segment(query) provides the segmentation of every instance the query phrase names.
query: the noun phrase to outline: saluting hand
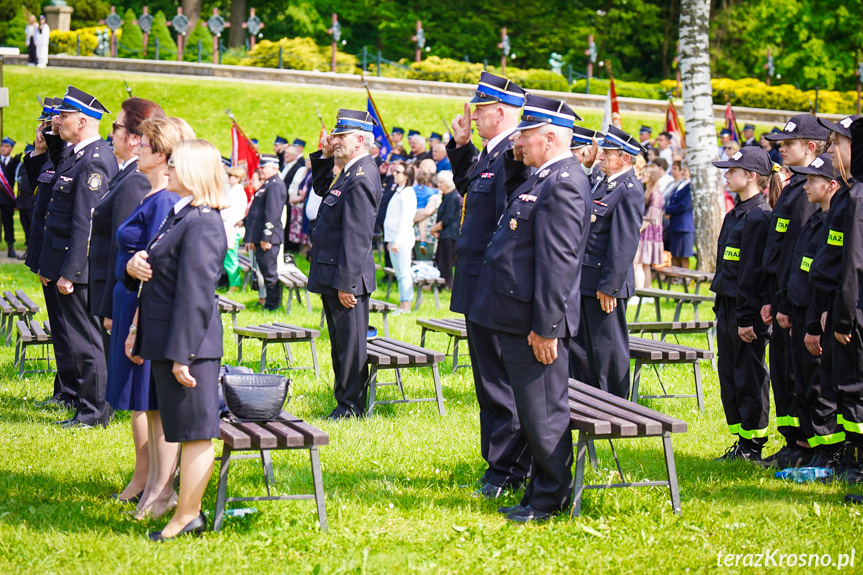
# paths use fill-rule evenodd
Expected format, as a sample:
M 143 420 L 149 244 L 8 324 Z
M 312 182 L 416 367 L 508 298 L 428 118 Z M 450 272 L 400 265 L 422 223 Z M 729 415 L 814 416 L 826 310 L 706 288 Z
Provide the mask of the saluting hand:
M 523 146 L 521 142 L 521 131 L 517 131 L 510 136 L 510 139 L 513 143 L 513 156 L 516 161 L 523 162 L 524 156 L 524 150 Z
M 126 270 L 129 275 L 137 280 L 145 282 L 152 278 L 152 271 L 151 267 L 147 261 L 148 255 L 146 251 L 142 250 L 134 254 L 133 256 L 126 265 Z
M 583 154 L 581 158 L 581 162 L 585 167 L 589 168 L 593 167 L 597 157 L 598 153 L 598 142 L 596 138 L 593 138 L 592 144 Z
M 453 138 L 459 148 L 460 147 L 466 145 L 470 142 L 471 134 L 471 117 L 470 104 L 465 101 L 464 108 L 464 114 L 457 114 L 451 123 Z
M 190 373 L 189 366 L 174 362 L 173 364 L 172 373 L 180 384 L 186 387 L 192 388 L 196 386 L 196 380 Z
M 321 138 L 320 142 L 320 146 L 322 151 L 325 158 L 331 158 L 334 153 L 333 143 L 329 134 L 324 134 Z
M 548 365 L 558 358 L 557 347 L 557 338 L 546 338 L 538 335 L 531 330 L 527 338 L 528 345 L 532 347 L 537 360 L 544 365 Z
M 32 155 L 35 156 L 41 155 L 47 151 L 47 143 L 44 138 L 42 130 L 42 126 L 40 123 L 40 126 L 36 128 L 35 133 L 34 146 L 35 150 Z

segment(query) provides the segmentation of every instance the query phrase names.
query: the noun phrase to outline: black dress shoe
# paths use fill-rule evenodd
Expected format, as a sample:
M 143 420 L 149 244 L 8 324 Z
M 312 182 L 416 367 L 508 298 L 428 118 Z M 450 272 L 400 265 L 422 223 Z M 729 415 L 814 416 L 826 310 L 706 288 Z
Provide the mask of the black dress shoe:
M 485 483 L 484 485 L 472 493 L 472 497 L 493 500 L 500 498 L 504 494 L 506 487 L 501 485 L 497 485 L 492 483 Z
M 94 426 L 83 422 L 77 419 L 73 419 L 61 425 L 62 429 L 70 430 L 74 430 L 81 429 L 81 430 L 88 429 L 92 429 Z
M 860 495 L 846 494 L 844 501 L 847 503 L 851 503 L 860 505 L 863 504 L 863 496 Z
M 54 422 L 52 422 L 52 424 L 60 426 L 64 426 L 74 421 L 76 421 L 73 416 L 73 418 L 69 418 L 67 419 Z
M 517 504 L 513 506 L 502 507 L 498 509 L 498 513 L 505 515 L 508 515 L 515 512 L 520 510 L 523 508 L 521 504 Z
M 182 535 L 191 534 L 200 534 L 206 532 L 207 524 L 206 517 L 201 511 L 198 517 L 189 522 L 179 533 L 173 537 L 163 537 L 161 531 L 151 531 L 149 534 L 149 539 L 154 542 L 166 542 Z
M 324 419 L 333 421 L 338 420 L 353 418 L 359 418 L 363 417 L 363 414 L 339 407 L 333 410 L 330 414 L 324 417 Z
M 7 255 L 8 257 L 13 259 L 17 259 L 17 255 L 15 251 L 14 246 L 10 243 L 7 251 Z
M 138 504 L 143 496 L 143 490 L 142 492 L 127 499 L 120 499 L 119 496 L 121 494 L 112 494 L 109 496 L 118 503 L 124 504 L 127 503 Z
M 535 523 L 542 523 L 549 520 L 553 514 L 538 510 L 528 505 L 506 515 L 506 519 L 516 522 L 522 523 L 526 523 L 530 522 Z

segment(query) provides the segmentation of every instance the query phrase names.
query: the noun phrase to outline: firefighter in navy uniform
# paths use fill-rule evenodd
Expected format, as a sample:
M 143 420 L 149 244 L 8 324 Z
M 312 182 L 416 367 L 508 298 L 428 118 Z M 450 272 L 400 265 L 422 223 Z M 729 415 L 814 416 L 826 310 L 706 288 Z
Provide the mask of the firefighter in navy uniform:
M 38 272 L 43 282 L 52 282 L 59 293 L 60 310 L 66 322 L 78 384 L 79 404 L 74 419 L 63 424 L 65 428 L 88 428 L 98 425 L 105 426 L 110 422 L 112 411 L 105 398 L 107 369 L 98 319 L 89 313 L 88 266 L 88 242 L 91 211 L 108 188 L 110 180 L 118 171 L 118 164 L 112 150 L 99 135 L 98 126 L 103 114 L 108 112 L 96 98 L 70 85 L 61 104 L 54 109 L 61 114 L 58 126 L 60 138 L 73 145 L 71 154 L 56 170 L 45 220 L 45 231 Z
M 761 320 L 760 311 L 768 296 L 763 269 L 763 256 L 772 211 L 762 190 L 769 184 L 773 201 L 781 190 L 778 168 L 763 149 L 749 146 L 741 149 L 726 161 L 713 162 L 714 166 L 727 169 L 725 176 L 729 190 L 739 195 L 739 201 L 725 217 L 719 236 L 715 274 L 710 290 L 716 293 L 715 309 L 717 325 L 718 374 L 722 402 L 730 432 L 740 438 L 719 460 L 741 459 L 757 462 L 761 460 L 761 449 L 767 438 L 769 407 L 768 371 L 765 362 L 765 353 L 768 341 L 768 326 Z
M 254 196 L 245 220 L 245 228 L 246 232 L 244 240 L 248 250 L 254 252 L 255 260 L 263 277 L 266 290 L 266 299 L 263 305 L 264 311 L 275 311 L 280 308 L 282 299 L 282 289 L 278 275 L 278 253 L 284 237 L 284 230 L 281 219 L 286 201 L 287 191 L 284 183 L 279 175 L 278 160 L 274 155 L 262 155 L 258 170 L 263 183 Z
M 0 169 L 3 177 L 0 181 L 0 219 L 8 249 L 7 256 L 11 258 L 17 258 L 14 245 L 14 216 L 16 205 L 15 185 L 16 181 L 15 175 L 21 160 L 21 153 L 17 156 L 11 156 L 16 142 L 7 136 L 0 141 Z
M 18 260 L 26 260 L 29 247 L 29 239 L 35 201 L 35 189 L 31 186 L 27 171 L 22 160 L 17 166 L 15 179 L 17 187 L 16 208 L 19 212 L 19 216 L 20 222 L 25 234 L 25 249 L 24 253 L 18 256 Z M 28 155 L 36 148 L 31 144 L 27 144 L 25 148 L 24 155 Z
M 519 172 L 511 175 L 505 171 L 504 153 L 513 147 L 510 138 L 518 124 L 518 113 L 524 102 L 524 92 L 516 83 L 483 71 L 474 98 L 464 106 L 464 115 L 457 116 L 452 123 L 453 138 L 447 144 L 447 155 L 452 165 L 454 183 L 464 198 L 462 224 L 455 246 L 456 258 L 450 310 L 465 315 L 474 382 L 480 411 L 480 429 L 481 455 L 488 464 L 475 495 L 492 499 L 499 498 L 507 487 L 516 488 L 525 481 L 530 471 L 531 455 L 526 439 L 522 433 L 512 391 L 503 372 L 484 370 L 481 356 L 493 356 L 501 354 L 488 329 L 471 321 L 469 314 L 476 291 L 476 285 L 486 247 L 507 205 L 507 182 L 516 187 L 525 181 L 531 169 L 518 162 L 512 165 Z M 480 151 L 471 142 L 471 122 L 476 124 L 479 135 L 490 142 Z M 476 106 L 471 114 L 469 104 Z
M 644 209 L 644 188 L 632 168 L 635 158 L 643 151 L 636 138 L 611 125 L 599 145 L 599 154 L 587 153 L 582 161 L 584 166 L 591 168 L 596 160 L 600 160 L 600 170 L 594 169 L 592 177 L 590 232 L 583 263 L 584 268 L 580 286 L 582 297 L 580 328 L 570 351 L 570 376 L 578 380 L 623 398 L 629 397 L 630 382 L 629 342 L 626 315 L 627 299 L 634 295 L 633 261 L 637 248 Z
M 45 217 L 51 198 L 51 190 L 55 172 L 55 163 L 60 166 L 72 150 L 56 133 L 59 114 L 54 112 L 54 105 L 62 102 L 62 98 L 45 97 L 43 101 L 43 110 L 38 119 L 40 123 L 34 142 L 35 150 L 24 157 L 23 162 L 30 185 L 36 193 L 29 238 L 30 243 L 24 263 L 34 274 L 38 274 L 44 234 Z M 59 294 L 52 282 L 42 285 L 47 314 L 51 325 L 53 348 L 57 371 L 55 376 L 52 396 L 44 401 L 42 405 L 55 405 L 72 410 L 78 410 L 78 387 L 66 323 L 59 308 Z
M 770 377 L 775 406 L 777 429 L 787 444 L 763 460 L 768 465 L 776 464 L 780 469 L 799 466 L 806 455 L 796 442 L 806 439 L 800 432 L 796 406 L 795 382 L 790 335 L 792 306 L 787 295 L 787 287 L 795 245 L 804 224 L 817 209 L 817 205 L 809 202 L 803 189 L 807 175 L 795 173 L 786 184 L 773 209 L 763 266 L 771 301 L 761 309 L 762 320 L 768 325 L 772 325 L 770 337 Z M 829 133 L 811 114 L 799 114 L 791 118 L 781 131 L 766 135 L 767 140 L 782 143 L 781 152 L 784 165 L 791 167 L 807 166 L 820 154 L 826 151 L 826 140 Z
M 570 151 L 572 128 L 577 115 L 563 102 L 539 96 L 527 95 L 513 150 L 506 152 L 506 174 L 518 174 L 517 163 L 537 168 L 537 172 L 513 191 L 507 208 L 486 249 L 469 320 L 485 327 L 498 353 L 478 355 L 482 373 L 502 372 L 511 387 L 520 424 L 534 456 L 529 482 L 519 505 L 499 509 L 509 520 L 519 522 L 542 522 L 571 504 L 573 454 L 568 397 L 568 340 L 576 333 L 580 319 L 580 277 L 589 224 L 589 181 Z
M 825 342 L 821 322 L 824 294 L 810 286 L 809 275 L 817 250 L 828 241 L 826 223 L 832 199 L 841 186 L 834 176 L 834 170 L 830 154 L 822 154 L 806 166 L 791 166 L 792 172 L 808 177 L 803 189 L 810 201 L 821 208 L 809 217 L 796 240 L 787 287 L 787 296 L 791 306 L 791 358 L 795 384 L 796 416 L 798 420 L 800 456 L 796 461 L 767 463 L 771 466 L 783 468 L 783 464 L 793 467 L 805 466 L 834 467 L 838 462 L 842 443 L 836 435 L 823 435 L 822 423 L 826 417 L 832 416 L 835 424 L 835 394 L 823 386 L 821 363 L 822 348 L 830 342 Z
M 828 416 L 820 433 L 816 425 L 816 437 L 820 444 L 826 444 L 828 438 L 844 441 L 842 457 L 834 470 L 834 478 L 852 483 L 863 483 L 863 375 L 863 312 L 860 308 L 863 285 L 863 209 L 863 184 L 858 178 L 863 177 L 863 173 L 852 172 L 851 127 L 861 116 L 853 115 L 834 123 L 819 118 L 819 122 L 832 132 L 830 151 L 836 174 L 847 187 L 847 191 L 838 192 L 832 201 L 827 223 L 827 242 L 814 258 L 810 274 L 812 283 L 828 292 L 828 304 L 824 331 L 830 343 L 829 352 L 831 367 L 829 389 L 826 385 L 822 395 L 836 394 L 835 421 L 832 416 Z M 826 348 L 821 363 L 829 361 Z
M 382 194 L 381 181 L 375 161 L 369 154 L 374 138 L 372 131 L 377 122 L 366 112 L 340 109 L 332 134 L 321 138 L 321 150 L 310 155 L 314 192 L 323 198 L 312 235 L 313 242 L 308 288 L 310 292 L 321 294 L 330 337 L 337 405 L 327 418 L 336 419 L 362 416 L 365 412 L 368 371 L 366 344 L 370 295 L 376 288 L 372 244 L 374 225 Z M 337 177 L 332 176 L 336 161 L 341 169 Z

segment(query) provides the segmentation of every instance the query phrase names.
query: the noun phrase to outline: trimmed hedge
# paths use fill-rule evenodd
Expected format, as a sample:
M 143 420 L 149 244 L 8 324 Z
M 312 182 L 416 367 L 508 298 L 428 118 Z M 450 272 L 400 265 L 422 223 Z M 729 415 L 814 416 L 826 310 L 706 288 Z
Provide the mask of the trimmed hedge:
M 49 52 L 52 54 L 64 54 L 75 55 L 77 52 L 78 39 L 80 39 L 80 52 L 81 56 L 92 56 L 98 44 L 98 40 L 96 35 L 92 28 L 65 32 L 55 30 L 51 30 L 49 36 Z
M 277 42 L 263 40 L 256 44 L 255 48 L 241 61 L 239 65 L 274 68 L 278 68 L 280 46 L 282 53 L 282 68 L 288 69 L 325 72 L 330 70 L 331 64 L 331 50 L 330 46 L 320 47 L 310 38 L 283 38 Z M 354 74 L 358 72 L 356 56 L 337 52 L 336 64 L 338 73 L 345 73 Z
M 663 100 L 667 99 L 667 92 L 676 88 L 676 83 L 672 81 L 671 88 L 666 88 L 664 84 L 653 84 L 615 80 L 615 89 L 618 97 L 626 97 L 648 99 Z M 610 81 L 606 79 L 592 78 L 590 82 L 590 94 L 599 95 L 606 95 L 608 92 Z M 574 82 L 571 92 L 575 93 L 585 93 L 586 87 L 586 79 L 580 79 Z

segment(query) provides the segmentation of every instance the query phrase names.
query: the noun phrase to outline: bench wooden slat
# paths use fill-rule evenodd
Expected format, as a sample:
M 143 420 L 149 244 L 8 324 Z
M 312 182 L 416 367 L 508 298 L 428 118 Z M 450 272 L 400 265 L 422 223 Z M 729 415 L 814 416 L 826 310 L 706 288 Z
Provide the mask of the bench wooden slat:
M 380 338 L 389 343 L 397 345 L 401 348 L 425 355 L 428 359 L 429 362 L 435 361 L 436 362 L 442 362 L 445 358 L 445 354 L 436 351 L 428 348 L 424 348 L 410 343 L 385 337 L 386 338 Z
M 379 365 L 391 365 L 389 364 L 406 365 L 411 363 L 411 358 L 408 356 L 393 350 L 381 344 L 376 340 L 373 340 L 367 343 L 367 353 L 371 361 Z M 383 358 L 387 358 L 385 361 Z
M 666 415 L 622 398 L 619 398 L 608 393 L 573 379 L 569 379 L 569 387 L 598 401 L 603 401 L 623 410 L 658 421 L 662 424 L 664 430 L 673 433 L 683 433 L 687 431 L 688 425 L 685 421 Z
M 403 348 L 392 341 L 387 341 L 383 337 L 375 341 L 375 343 L 379 348 L 390 351 L 395 354 L 405 355 L 411 363 L 424 363 L 427 359 L 427 355 L 423 353 L 419 353 L 413 350 Z
M 461 337 L 467 337 L 467 332 L 463 320 L 443 318 L 445 319 L 417 319 L 415 324 L 433 331 L 441 332 L 449 335 Z
M 31 321 L 31 328 L 34 335 L 37 341 L 44 342 L 48 342 L 49 336 L 45 332 L 39 322 L 34 320 L 35 321 Z
M 602 421 L 608 422 L 611 428 L 611 432 L 626 437 L 633 437 L 638 435 L 638 428 L 636 424 L 617 417 L 611 416 L 603 412 L 581 402 L 570 399 L 569 405 L 570 409 L 570 418 L 587 417 Z
M 307 443 L 316 446 L 329 445 L 329 435 L 325 432 L 303 421 L 292 421 L 285 424 L 294 429 L 300 433 L 305 437 Z
M 272 421 L 264 424 L 266 428 L 277 436 L 280 444 L 285 447 L 292 448 L 302 447 L 305 443 L 305 438 L 300 432 L 279 421 Z
M 666 341 L 647 339 L 634 336 L 630 338 L 630 349 L 640 351 L 657 350 L 663 353 L 663 359 L 676 360 L 682 360 L 709 359 L 713 357 L 713 352 L 698 348 L 681 345 Z
M 655 419 L 625 411 L 614 406 L 606 402 L 600 402 L 589 396 L 577 390 L 570 387 L 568 391 L 569 395 L 570 405 L 574 402 L 581 406 L 587 406 L 594 410 L 593 416 L 602 419 L 609 418 L 613 418 L 622 420 L 632 424 L 637 430 L 637 435 L 655 436 L 661 434 L 663 430 L 662 423 Z
M 280 322 L 273 322 L 274 326 L 290 328 L 298 333 L 300 337 L 312 337 L 316 338 L 320 336 L 319 330 L 304 327 L 300 326 L 295 326 L 287 324 Z
M 43 322 L 43 327 L 45 332 L 48 336 L 50 339 L 52 336 L 52 334 L 49 320 L 47 320 Z
M 3 295 L 7 302 L 19 313 L 26 313 L 27 309 L 16 297 L 11 291 L 4 291 Z
M 391 303 L 373 299 L 370 299 L 369 302 L 370 312 L 394 311 L 397 307 L 396 305 Z
M 251 437 L 230 423 L 225 421 L 221 421 L 220 426 L 220 438 L 233 449 L 243 450 L 244 449 L 250 449 L 252 445 L 252 441 Z
M 221 311 L 242 311 L 246 309 L 246 306 L 243 304 L 235 301 L 228 298 L 223 295 L 219 294 L 218 297 L 218 305 Z
M 269 430 L 257 423 L 247 422 L 237 422 L 236 425 L 250 436 L 253 446 L 263 449 L 268 449 L 278 447 L 278 438 Z
M 668 322 L 633 322 L 628 324 L 629 331 L 642 332 L 655 332 L 666 331 L 670 332 L 690 330 L 706 330 L 716 328 L 716 321 L 687 321 L 689 322 L 680 321 L 676 322 L 670 321 Z
M 35 314 L 40 312 L 41 310 L 40 306 L 33 302 L 29 296 L 22 290 L 18 289 L 15 293 L 18 299 L 22 304 L 28 308 L 29 312 Z
M 711 295 L 689 294 L 672 290 L 652 289 L 642 289 L 640 288 L 635 290 L 637 297 L 667 298 L 687 303 L 702 302 L 715 302 L 715 296 Z
M 592 418 L 582 415 L 573 415 L 571 412 L 570 417 L 570 427 L 571 429 L 595 435 L 610 434 L 611 432 L 611 425 L 608 421 Z
M 20 336 L 22 342 L 29 343 L 34 340 L 34 336 L 28 328 L 25 322 L 20 320 L 15 322 L 17 332 Z M 33 322 L 31 323 L 35 324 L 38 322 Z

